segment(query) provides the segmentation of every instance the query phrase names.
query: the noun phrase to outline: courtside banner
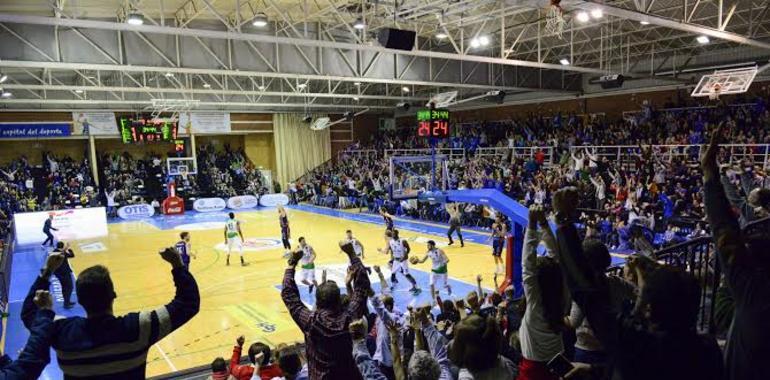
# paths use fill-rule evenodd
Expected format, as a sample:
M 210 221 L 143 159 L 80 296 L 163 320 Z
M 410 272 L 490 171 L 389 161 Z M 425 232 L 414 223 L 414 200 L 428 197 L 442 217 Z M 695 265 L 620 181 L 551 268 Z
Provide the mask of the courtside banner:
M 261 206 L 269 207 L 282 206 L 289 204 L 289 199 L 287 195 L 283 194 L 265 194 L 260 197 L 259 202 Z
M 123 219 L 129 220 L 130 219 L 139 219 L 152 217 L 155 213 L 155 209 L 151 205 L 147 204 L 134 204 L 121 207 L 118 210 L 118 216 Z
M 199 212 L 214 212 L 223 210 L 227 207 L 227 203 L 224 199 L 220 198 L 202 198 L 194 201 L 193 205 L 193 209 Z
M 19 244 L 41 243 L 46 239 L 46 235 L 42 231 L 45 220 L 51 215 L 53 215 L 52 227 L 59 231 L 51 231 L 58 240 L 74 240 L 89 239 L 107 236 L 108 232 L 107 227 L 106 211 L 104 207 L 96 207 L 94 208 L 86 208 L 50 211 L 21 213 L 14 214 L 14 222 L 16 238 Z
M 0 139 L 31 138 L 53 138 L 70 136 L 72 127 L 71 123 L 0 123 Z
M 245 195 L 239 196 L 232 197 L 227 200 L 227 207 L 234 210 L 247 209 L 253 208 L 257 207 L 259 203 L 257 197 L 250 195 Z

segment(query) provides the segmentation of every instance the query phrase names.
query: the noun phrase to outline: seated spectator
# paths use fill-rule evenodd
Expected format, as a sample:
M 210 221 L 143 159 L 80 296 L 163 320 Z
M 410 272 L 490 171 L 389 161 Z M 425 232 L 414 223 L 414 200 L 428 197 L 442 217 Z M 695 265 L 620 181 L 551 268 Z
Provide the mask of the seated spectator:
M 79 273 L 76 283 L 76 292 L 79 302 L 86 311 L 86 318 L 76 316 L 55 320 L 51 335 L 52 345 L 57 353 L 57 359 L 66 379 L 97 379 L 104 378 L 141 379 L 145 377 L 147 351 L 151 346 L 184 324 L 197 314 L 200 304 L 200 298 L 197 283 L 191 274 L 185 269 L 178 252 L 172 248 L 167 248 L 160 252 L 160 257 L 171 265 L 176 291 L 175 297 L 171 302 L 152 311 L 134 312 L 119 317 L 113 316 L 113 301 L 117 297 L 108 269 L 99 265 L 84 269 Z M 39 308 L 33 301 L 33 291 L 24 300 L 21 316 L 26 327 L 30 329 L 35 315 Z M 52 266 L 45 265 L 33 286 L 33 290 L 48 290 L 50 286 L 50 277 L 53 273 Z M 49 260 L 60 255 L 51 255 Z
M 212 362 L 211 366 L 212 374 L 208 376 L 207 380 L 238 380 L 230 374 L 228 369 L 227 362 L 223 358 L 219 357 Z
M 271 351 L 268 345 L 261 342 L 255 342 L 249 347 L 248 354 L 251 365 L 240 365 L 242 348 L 245 341 L 245 336 L 239 336 L 236 341 L 236 346 L 234 346 L 230 364 L 230 373 L 239 380 L 250 380 L 255 373 L 255 368 L 259 368 L 258 375 L 263 380 L 270 380 L 276 377 L 282 376 L 280 368 L 276 365 L 271 363 Z
M 294 252 L 288 263 L 288 267 L 285 271 L 281 296 L 292 318 L 305 336 L 306 350 L 309 377 L 315 380 L 334 380 L 338 379 L 363 380 L 356 366 L 353 357 L 353 348 L 349 326 L 352 321 L 361 317 L 364 313 L 367 295 L 371 292 L 369 280 L 365 269 L 352 244 L 340 244 L 341 249 L 348 257 L 351 265 L 354 291 L 350 296 L 349 305 L 343 309 L 338 285 L 333 281 L 327 281 L 319 285 L 316 294 L 316 309 L 311 311 L 300 300 L 299 291 L 295 282 L 295 268 L 301 257 L 301 251 Z

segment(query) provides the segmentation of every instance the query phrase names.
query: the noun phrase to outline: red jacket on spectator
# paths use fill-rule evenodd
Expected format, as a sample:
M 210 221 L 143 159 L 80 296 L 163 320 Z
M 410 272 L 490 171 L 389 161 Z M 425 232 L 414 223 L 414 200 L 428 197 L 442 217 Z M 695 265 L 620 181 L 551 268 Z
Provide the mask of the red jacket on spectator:
M 253 374 L 254 368 L 252 365 L 248 364 L 244 365 L 240 365 L 242 347 L 235 345 L 233 349 L 233 352 L 230 364 L 230 374 L 239 380 L 250 380 Z M 274 364 L 260 366 L 260 373 L 259 373 L 261 380 L 270 380 L 276 377 L 281 377 L 283 376 L 282 372 L 278 366 Z

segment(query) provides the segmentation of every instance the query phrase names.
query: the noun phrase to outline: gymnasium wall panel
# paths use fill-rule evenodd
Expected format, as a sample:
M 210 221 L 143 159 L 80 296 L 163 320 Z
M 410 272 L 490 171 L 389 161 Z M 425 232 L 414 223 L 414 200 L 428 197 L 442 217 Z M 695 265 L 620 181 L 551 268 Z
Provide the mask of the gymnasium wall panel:
M 59 139 L 37 140 L 0 140 L 0 165 L 5 165 L 23 156 L 27 158 L 32 165 L 38 165 L 43 163 L 43 152 L 51 152 L 56 156 L 60 157 L 65 156 L 78 160 L 82 160 L 87 153 L 88 144 L 88 140 L 82 139 Z
M 264 168 L 275 172 L 276 168 L 276 155 L 273 134 L 260 133 L 258 134 L 249 134 L 244 136 L 244 145 L 246 154 L 255 166 Z
M 311 130 L 307 124 L 302 121 L 303 114 L 275 114 L 273 122 L 276 153 L 276 172 L 274 177 L 284 190 L 287 184 L 303 175 L 308 171 L 327 161 L 331 158 L 330 129 L 315 131 Z

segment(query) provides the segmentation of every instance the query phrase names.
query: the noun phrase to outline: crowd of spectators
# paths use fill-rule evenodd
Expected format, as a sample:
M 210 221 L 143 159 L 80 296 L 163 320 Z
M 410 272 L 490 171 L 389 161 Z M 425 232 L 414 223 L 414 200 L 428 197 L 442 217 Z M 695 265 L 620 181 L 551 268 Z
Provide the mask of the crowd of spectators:
M 598 116 L 559 115 L 547 118 L 536 116 L 502 122 L 457 125 L 456 136 L 437 142 L 437 146 L 456 148 L 464 152 L 462 158 L 450 161 L 447 185 L 452 189 L 497 188 L 524 204 L 549 204 L 554 192 L 570 181 L 580 188 L 581 228 L 616 250 L 648 250 L 678 243 L 704 234 L 705 224 L 701 175 L 697 167 L 698 145 L 705 141 L 707 128 L 723 121 L 730 144 L 770 144 L 770 112 L 767 94 L 749 99 L 740 99 L 734 104 L 686 109 L 656 110 L 646 104 L 640 112 L 629 114 L 618 120 L 611 120 Z M 429 220 L 447 222 L 448 216 L 441 206 L 415 200 L 391 202 L 389 163 L 382 150 L 397 148 L 426 148 L 430 140 L 399 130 L 381 132 L 368 144 L 357 143 L 353 148 L 371 152 L 346 151 L 340 160 L 326 163 L 303 176 L 290 189 L 292 199 L 330 207 L 358 207 L 375 213 L 384 205 L 391 213 Z M 753 188 L 767 188 L 770 184 L 764 160 L 766 149 L 762 145 L 723 152 L 723 172 L 734 193 L 747 195 Z M 468 204 L 463 210 L 463 224 L 489 228 L 495 216 L 495 211 Z M 396 187 L 424 190 L 427 184 L 418 176 L 429 177 L 428 172 L 420 172 L 413 166 L 410 174 L 397 175 Z M 507 148 L 534 147 L 524 155 L 513 155 L 514 150 L 501 149 L 491 154 L 479 154 L 479 148 Z M 582 148 L 595 145 L 615 146 L 623 145 L 627 148 L 609 150 Z M 688 145 L 684 147 L 667 147 L 663 145 Z

